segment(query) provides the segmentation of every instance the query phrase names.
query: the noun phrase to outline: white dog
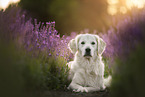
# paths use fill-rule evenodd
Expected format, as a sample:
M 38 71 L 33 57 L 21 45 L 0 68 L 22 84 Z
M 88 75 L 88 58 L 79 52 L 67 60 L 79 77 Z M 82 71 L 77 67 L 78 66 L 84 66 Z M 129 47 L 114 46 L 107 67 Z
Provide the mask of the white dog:
M 102 62 L 102 58 L 101 56 L 105 49 L 106 45 L 106 44 L 99 36 L 91 34 L 81 34 L 77 36 L 76 37 L 76 38 L 71 40 L 68 45 L 72 53 L 75 54 L 74 61 L 69 62 L 68 65 L 70 68 L 70 76 L 69 76 L 71 79 L 72 80 L 68 88 L 69 89 L 71 89 L 76 92 L 91 92 L 96 91 L 103 90 L 110 85 L 111 80 L 111 76 L 110 76 L 106 79 L 104 79 L 104 63 Z

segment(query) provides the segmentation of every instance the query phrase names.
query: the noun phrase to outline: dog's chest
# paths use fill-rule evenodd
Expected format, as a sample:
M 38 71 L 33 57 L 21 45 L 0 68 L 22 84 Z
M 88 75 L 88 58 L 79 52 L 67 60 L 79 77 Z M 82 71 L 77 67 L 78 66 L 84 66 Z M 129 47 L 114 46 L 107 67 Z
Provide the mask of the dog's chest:
M 86 71 L 85 75 L 84 79 L 85 77 L 84 82 L 85 80 L 85 86 L 96 86 L 97 80 L 97 76 L 95 72 L 94 71 L 88 72 Z
M 98 63 L 91 61 L 84 61 L 82 64 L 84 69 L 85 69 L 86 72 L 88 76 L 95 76 L 99 74 L 100 66 Z
M 87 65 L 85 69 L 85 78 L 84 76 L 85 80 L 84 78 L 85 82 L 85 86 L 96 86 L 98 81 L 99 81 L 98 75 L 99 76 L 100 75 L 99 71 L 100 73 L 100 65 L 96 63 L 91 63 L 93 64 L 88 63 L 90 64 L 85 64 Z

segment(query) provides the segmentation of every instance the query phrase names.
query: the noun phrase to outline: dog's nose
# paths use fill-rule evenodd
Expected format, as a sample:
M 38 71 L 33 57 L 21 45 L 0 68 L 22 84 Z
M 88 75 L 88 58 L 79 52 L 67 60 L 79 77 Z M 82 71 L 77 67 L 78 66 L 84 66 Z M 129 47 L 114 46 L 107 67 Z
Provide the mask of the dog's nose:
M 90 48 L 86 48 L 86 52 L 90 52 L 92 50 Z

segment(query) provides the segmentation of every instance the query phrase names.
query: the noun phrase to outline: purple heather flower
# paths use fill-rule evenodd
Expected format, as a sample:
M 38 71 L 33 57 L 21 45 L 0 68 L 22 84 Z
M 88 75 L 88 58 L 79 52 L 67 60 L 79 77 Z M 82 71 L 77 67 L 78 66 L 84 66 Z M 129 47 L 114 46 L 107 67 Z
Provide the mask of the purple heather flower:
M 49 56 L 51 56 L 51 53 L 49 53 Z
M 46 44 L 45 40 L 43 40 L 43 44 Z

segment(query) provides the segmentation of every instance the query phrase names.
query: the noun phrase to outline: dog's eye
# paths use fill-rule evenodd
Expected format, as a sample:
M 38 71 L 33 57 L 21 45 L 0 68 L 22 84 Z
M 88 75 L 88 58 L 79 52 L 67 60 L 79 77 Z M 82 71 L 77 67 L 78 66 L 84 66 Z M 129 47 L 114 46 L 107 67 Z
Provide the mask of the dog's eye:
M 81 44 L 85 44 L 84 40 L 83 42 L 82 40 Z
M 94 42 L 90 43 L 93 45 L 96 43 Z

